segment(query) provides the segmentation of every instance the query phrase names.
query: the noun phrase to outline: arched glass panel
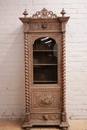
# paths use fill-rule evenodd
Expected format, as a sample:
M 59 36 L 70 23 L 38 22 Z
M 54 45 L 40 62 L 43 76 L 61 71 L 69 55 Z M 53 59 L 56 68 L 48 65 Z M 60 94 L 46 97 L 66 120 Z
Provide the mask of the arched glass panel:
M 33 83 L 36 84 L 55 84 L 59 81 L 56 80 L 58 79 L 57 76 L 57 61 L 58 63 L 57 54 L 57 45 L 55 40 L 49 37 L 44 37 L 36 39 L 33 45 Z

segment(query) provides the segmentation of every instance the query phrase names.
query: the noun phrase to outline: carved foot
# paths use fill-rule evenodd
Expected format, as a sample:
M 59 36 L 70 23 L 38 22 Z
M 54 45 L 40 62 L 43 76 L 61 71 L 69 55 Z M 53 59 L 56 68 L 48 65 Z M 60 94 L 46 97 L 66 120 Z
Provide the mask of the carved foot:
M 30 128 L 24 128 L 24 130 L 30 130 Z
M 68 130 L 68 128 L 62 128 L 62 130 Z

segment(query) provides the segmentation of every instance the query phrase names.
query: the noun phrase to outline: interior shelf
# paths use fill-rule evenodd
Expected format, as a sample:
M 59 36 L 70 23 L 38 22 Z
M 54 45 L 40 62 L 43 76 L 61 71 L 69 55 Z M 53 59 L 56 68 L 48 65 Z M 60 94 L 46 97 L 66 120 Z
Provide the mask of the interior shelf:
M 56 52 L 58 50 L 33 50 L 33 52 Z
M 34 81 L 34 84 L 53 84 L 57 83 L 57 81 Z
M 56 66 L 58 64 L 32 64 L 35 66 Z
M 41 81 L 37 80 L 39 81 L 33 81 L 36 82 L 57 82 L 55 81 Z

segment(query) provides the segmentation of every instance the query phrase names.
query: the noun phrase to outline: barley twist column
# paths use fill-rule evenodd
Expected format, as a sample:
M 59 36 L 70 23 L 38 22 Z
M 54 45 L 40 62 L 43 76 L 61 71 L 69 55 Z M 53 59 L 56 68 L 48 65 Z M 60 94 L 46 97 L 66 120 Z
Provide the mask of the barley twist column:
M 63 78 L 62 76 L 63 80 L 63 119 L 62 119 L 65 123 L 66 119 L 66 51 L 65 38 L 65 32 L 62 32 L 62 67 L 63 73 L 62 71 Z
M 25 88 L 26 102 L 26 113 L 29 113 L 29 75 L 28 62 L 28 34 L 26 33 L 24 33 L 24 41 L 25 55 Z

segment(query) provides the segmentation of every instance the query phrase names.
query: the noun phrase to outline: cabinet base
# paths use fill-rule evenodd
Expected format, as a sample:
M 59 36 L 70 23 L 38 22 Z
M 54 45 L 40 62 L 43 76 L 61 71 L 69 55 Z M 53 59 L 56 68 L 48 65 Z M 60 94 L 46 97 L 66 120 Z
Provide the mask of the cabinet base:
M 67 128 L 59 128 L 59 126 L 57 130 L 70 130 Z M 30 130 L 31 128 L 32 127 L 29 127 L 25 128 L 22 129 L 26 130 Z M 52 128 L 52 127 L 51 126 L 51 128 Z M 38 128 L 37 127 L 37 129 L 38 129 Z M 44 128 L 43 127 L 43 129 L 44 129 Z
M 61 122 L 60 124 L 54 123 L 56 124 L 51 124 L 51 122 L 49 126 L 49 124 L 43 124 L 45 125 L 42 124 L 38 125 L 40 124 L 36 125 L 35 123 L 35 125 L 31 123 L 27 122 L 25 122 L 22 126 L 23 129 L 26 130 L 30 130 L 30 128 L 35 127 L 39 127 L 37 128 L 42 127 L 44 128 L 49 127 L 55 127 L 59 129 L 57 130 L 70 130 L 68 129 L 69 125 L 68 122 Z

